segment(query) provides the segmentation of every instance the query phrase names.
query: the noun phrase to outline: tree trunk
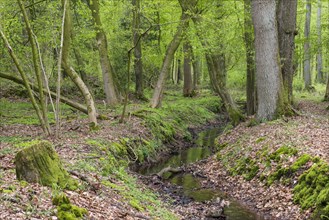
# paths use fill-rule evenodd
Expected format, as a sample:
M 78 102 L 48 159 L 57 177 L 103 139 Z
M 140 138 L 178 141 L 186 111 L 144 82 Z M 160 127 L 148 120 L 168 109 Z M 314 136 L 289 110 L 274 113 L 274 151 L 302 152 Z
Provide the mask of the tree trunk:
M 185 42 L 183 46 L 184 54 L 184 79 L 183 94 L 185 97 L 189 97 L 193 96 L 194 91 L 193 90 L 192 74 L 191 61 L 191 53 L 192 48 L 189 42 Z
M 90 124 L 90 128 L 93 129 L 98 128 L 97 118 L 97 114 L 95 104 L 92 96 L 88 88 L 81 78 L 76 72 L 70 64 L 69 61 L 69 52 L 71 41 L 72 21 L 69 1 L 65 4 L 66 10 L 65 10 L 64 33 L 64 39 L 62 51 L 62 66 L 64 70 L 79 89 L 85 100 L 88 112 L 88 117 Z
M 32 28 L 31 27 L 25 8 L 25 6 L 23 5 L 21 0 L 17 0 L 17 1 L 22 12 L 26 27 L 26 29 L 31 47 L 32 53 L 32 57 L 35 73 L 36 76 L 39 89 L 40 101 L 39 101 L 43 119 L 44 123 L 44 129 L 47 135 L 51 134 L 50 126 L 49 125 L 47 112 L 46 103 L 46 99 L 43 92 L 44 85 L 43 83 L 40 64 L 39 61 L 40 59 L 35 40 L 33 36 Z
M 318 0 L 317 18 L 317 49 L 318 47 L 317 54 L 317 82 L 322 83 L 324 83 L 323 69 L 322 60 L 322 38 L 321 21 L 321 10 L 322 12 L 321 0 Z
M 140 41 L 141 36 L 140 31 L 140 0 L 132 0 L 132 4 L 134 8 L 133 11 L 133 41 L 135 46 L 136 46 L 134 50 L 134 54 L 135 60 L 134 58 L 134 63 L 135 79 L 136 77 L 135 84 L 135 91 L 137 98 L 142 98 L 144 97 L 143 90 L 143 71 L 142 56 L 141 39 Z
M 102 27 L 102 24 L 100 16 L 99 5 L 99 0 L 91 0 L 89 4 L 88 5 L 92 13 L 92 15 L 94 22 L 94 27 L 96 31 L 96 37 L 97 45 L 99 53 L 100 61 L 102 72 L 104 85 L 104 89 L 106 97 L 106 103 L 110 105 L 114 105 L 118 103 L 119 102 L 114 81 L 114 75 L 112 66 L 108 55 L 108 51 L 107 38 L 105 33 Z
M 195 16 L 192 18 L 197 28 L 197 34 L 203 48 L 207 48 L 205 56 L 206 56 L 206 60 L 210 79 L 211 85 L 214 90 L 214 92 L 220 96 L 231 121 L 234 125 L 238 124 L 244 118 L 243 116 L 237 107 L 228 90 L 226 86 L 226 75 L 225 58 L 224 54 L 214 54 L 211 50 L 210 52 L 210 47 L 209 43 L 203 34 L 203 31 L 198 28 L 200 23 L 202 22 L 202 18 L 199 16 Z
M 296 28 L 297 4 L 297 0 L 290 0 L 288 1 L 284 0 L 280 0 L 277 9 L 278 9 L 277 14 L 278 34 L 280 54 L 281 59 L 282 75 L 284 88 L 290 104 L 293 102 L 293 91 L 292 87 L 294 70 L 294 51 L 295 45 L 294 41 L 296 33 L 297 33 Z
M 193 62 L 192 60 L 193 72 L 193 89 L 194 91 L 198 90 L 198 86 L 200 85 L 201 75 L 201 56 L 197 55 L 198 56 L 195 56 L 193 51 L 192 50 L 192 54 Z
M 251 8 L 251 0 L 244 0 L 244 36 L 246 51 L 247 74 L 246 90 L 247 100 L 247 115 L 252 115 L 256 113 L 257 105 L 256 83 L 255 74 L 255 54 L 253 30 L 250 6 Z
M 191 16 L 187 11 L 188 10 L 183 9 L 179 24 L 177 28 L 176 32 L 172 40 L 168 46 L 166 52 L 162 65 L 159 77 L 153 95 L 151 102 L 151 107 L 154 108 L 160 107 L 166 78 L 169 73 L 171 63 L 174 57 L 174 54 L 179 46 L 182 39 L 182 37 L 188 26 L 189 21 Z M 184 0 L 179 0 L 182 1 Z
M 277 28 L 276 11 L 276 4 L 275 0 L 252 0 L 252 16 L 254 27 L 255 36 L 256 70 L 256 79 L 258 103 L 257 116 L 257 120 L 271 120 L 279 116 L 285 112 L 284 107 L 284 99 L 282 77 L 279 58 L 279 48 Z
M 310 43 L 310 34 L 311 14 L 311 1 L 309 0 L 307 0 L 306 9 L 306 16 L 304 34 L 305 40 L 306 40 L 304 44 L 304 66 L 303 70 L 304 80 L 304 86 L 306 90 L 310 90 L 312 85 L 311 76 L 311 66 Z

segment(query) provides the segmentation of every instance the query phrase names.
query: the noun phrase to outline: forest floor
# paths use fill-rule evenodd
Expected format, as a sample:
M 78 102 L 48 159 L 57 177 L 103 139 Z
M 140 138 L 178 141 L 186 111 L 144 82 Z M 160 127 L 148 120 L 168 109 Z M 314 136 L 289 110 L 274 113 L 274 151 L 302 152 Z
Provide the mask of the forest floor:
M 102 140 L 106 140 L 106 143 L 117 142 L 123 137 L 128 138 L 144 138 L 152 139 L 152 135 L 141 119 L 131 115 L 123 125 L 114 120 L 101 121 L 101 130 L 94 132 L 89 131 L 86 119 L 68 117 L 62 124 L 62 130 L 63 134 L 60 139 L 48 138 L 53 144 L 60 157 L 68 170 L 73 170 L 77 173 L 75 177 L 80 183 L 79 190 L 73 191 L 65 190 L 55 187 L 45 187 L 38 184 L 27 184 L 16 180 L 14 161 L 15 154 L 25 146 L 24 142 L 43 138 L 42 131 L 39 126 L 33 125 L 12 124 L 0 125 L 0 219 L 56 219 L 56 208 L 52 203 L 51 199 L 54 194 L 64 192 L 70 199 L 73 204 L 88 209 L 88 219 L 186 219 L 199 207 L 189 207 L 173 203 L 168 197 L 163 200 L 146 185 L 144 180 L 138 180 L 139 175 L 119 169 L 114 171 L 108 175 L 102 175 L 100 170 L 109 165 L 103 162 L 106 155 L 99 145 Z M 239 143 L 239 152 L 246 154 L 252 158 L 266 145 L 271 153 L 283 145 L 290 145 L 297 148 L 301 152 L 320 157 L 329 163 L 329 120 L 329 112 L 326 108 L 328 104 L 304 100 L 299 102 L 298 109 L 302 115 L 282 119 L 253 126 L 249 126 L 250 121 L 242 123 L 236 127 L 227 131 L 218 139 L 219 143 L 227 145 Z M 190 169 L 195 169 L 207 178 L 203 182 L 205 187 L 218 188 L 262 214 L 272 219 L 308 219 L 312 210 L 303 211 L 293 203 L 292 185 L 284 185 L 277 182 L 269 187 L 257 178 L 247 181 L 240 175 L 232 176 L 223 162 L 216 155 L 204 161 L 191 165 Z M 225 148 L 219 153 L 224 155 L 229 149 Z
M 208 178 L 202 183 L 206 187 L 220 188 L 230 196 L 244 203 L 258 213 L 262 213 L 265 219 L 278 219 L 282 220 L 303 219 L 310 219 L 315 207 L 304 210 L 294 203 L 293 196 L 293 189 L 298 181 L 301 171 L 296 175 L 292 175 L 291 179 L 278 178 L 274 183 L 268 186 L 267 181 L 262 180 L 271 175 L 265 173 L 273 173 L 276 168 L 267 168 L 260 162 L 260 157 L 267 157 L 276 152 L 281 146 L 287 146 L 298 150 L 298 155 L 307 154 L 325 161 L 329 163 L 329 114 L 327 102 L 318 102 L 307 100 L 301 100 L 296 107 L 301 114 L 298 116 L 283 118 L 269 122 L 259 124 L 255 126 L 250 126 L 250 120 L 240 124 L 236 127 L 220 136 L 218 140 L 220 147 L 225 148 L 217 154 L 202 162 L 192 165 L 195 170 L 197 170 Z M 241 166 L 237 165 L 242 158 L 249 158 L 244 161 L 250 164 L 255 162 L 259 164 L 259 169 L 255 177 L 251 181 L 247 180 L 244 174 Z M 289 155 L 279 167 L 287 167 L 296 161 L 297 155 Z M 232 175 L 235 171 L 230 171 L 230 167 L 236 170 L 242 169 L 240 175 Z M 310 161 L 304 165 L 303 169 L 306 170 L 314 164 Z M 278 162 L 271 161 L 277 168 Z M 235 161 L 233 166 L 227 160 Z M 264 155 L 260 156 L 260 152 Z

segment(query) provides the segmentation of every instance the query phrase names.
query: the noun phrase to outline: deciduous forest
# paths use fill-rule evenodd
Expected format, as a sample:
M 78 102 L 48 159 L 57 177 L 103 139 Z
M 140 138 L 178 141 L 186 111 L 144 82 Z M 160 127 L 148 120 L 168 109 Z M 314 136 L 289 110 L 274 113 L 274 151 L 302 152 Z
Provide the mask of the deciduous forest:
M 0 219 L 56 219 L 63 220 L 86 219 L 205 219 L 262 220 L 329 219 L 329 0 L 40 0 L 0 0 Z

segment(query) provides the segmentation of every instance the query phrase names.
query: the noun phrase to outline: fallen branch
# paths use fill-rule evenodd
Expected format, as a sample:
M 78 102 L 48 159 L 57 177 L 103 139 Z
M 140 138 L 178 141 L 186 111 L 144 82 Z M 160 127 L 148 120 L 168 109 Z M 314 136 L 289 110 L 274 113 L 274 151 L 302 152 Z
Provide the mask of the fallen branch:
M 68 98 L 61 96 L 60 99 L 61 102 L 66 104 L 73 108 L 78 110 L 86 114 L 88 114 L 88 112 L 87 108 L 83 105 L 79 103 L 73 101 Z M 0 78 L 3 78 L 14 82 L 21 85 L 24 85 L 24 81 L 14 76 L 8 75 L 4 73 L 0 72 Z M 98 119 L 105 120 L 109 119 L 109 118 L 103 115 L 98 114 L 97 117 Z M 32 90 L 38 92 L 38 87 L 37 87 L 31 83 L 29 83 L 30 86 Z M 50 92 L 51 96 L 56 98 L 57 96 L 57 94 L 51 91 Z M 44 91 L 45 92 L 48 94 L 49 94 L 47 90 L 45 88 Z
M 72 175 L 73 175 L 77 177 L 81 180 L 87 183 L 91 188 L 91 190 L 95 192 L 101 188 L 101 184 L 97 182 L 94 181 L 87 176 L 83 174 L 79 173 L 76 171 L 67 171 Z
M 180 167 L 176 168 L 172 168 L 171 166 L 164 168 L 159 172 L 156 174 L 158 176 L 162 178 L 162 175 L 163 177 L 164 173 L 169 172 L 173 174 L 175 174 L 180 173 L 184 171 L 184 169 Z

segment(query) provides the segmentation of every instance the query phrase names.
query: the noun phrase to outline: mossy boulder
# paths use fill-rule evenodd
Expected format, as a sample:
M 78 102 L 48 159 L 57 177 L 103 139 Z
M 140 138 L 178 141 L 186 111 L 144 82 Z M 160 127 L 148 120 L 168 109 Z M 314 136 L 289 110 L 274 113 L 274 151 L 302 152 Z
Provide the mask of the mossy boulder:
M 39 183 L 46 186 L 51 186 L 54 184 L 56 184 L 63 188 L 65 188 L 73 190 L 77 188 L 77 181 L 71 178 L 67 172 L 63 167 L 57 153 L 49 142 L 45 141 L 40 141 L 30 146 L 25 148 L 18 152 L 15 158 L 16 174 L 18 180 L 24 180 L 30 182 Z

